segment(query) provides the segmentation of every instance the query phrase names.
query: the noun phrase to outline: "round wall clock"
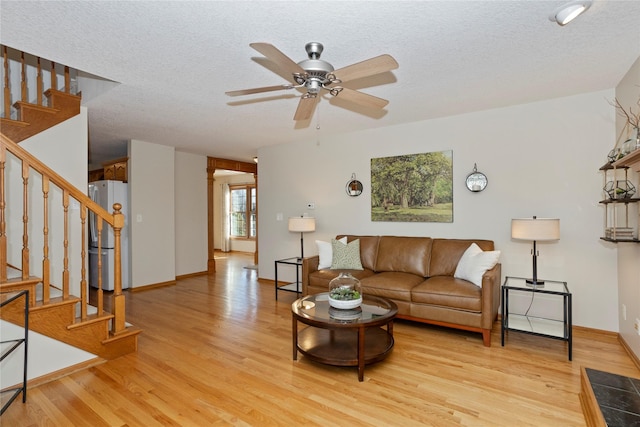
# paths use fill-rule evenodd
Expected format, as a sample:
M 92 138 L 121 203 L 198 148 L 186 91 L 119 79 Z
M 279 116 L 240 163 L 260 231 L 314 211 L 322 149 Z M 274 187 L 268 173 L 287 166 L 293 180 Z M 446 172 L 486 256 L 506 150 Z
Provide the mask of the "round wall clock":
M 487 187 L 488 181 L 486 175 L 481 172 L 477 171 L 476 165 L 474 163 L 474 168 L 472 173 L 467 176 L 466 181 L 466 185 L 468 189 L 473 192 L 478 192 L 482 191 Z

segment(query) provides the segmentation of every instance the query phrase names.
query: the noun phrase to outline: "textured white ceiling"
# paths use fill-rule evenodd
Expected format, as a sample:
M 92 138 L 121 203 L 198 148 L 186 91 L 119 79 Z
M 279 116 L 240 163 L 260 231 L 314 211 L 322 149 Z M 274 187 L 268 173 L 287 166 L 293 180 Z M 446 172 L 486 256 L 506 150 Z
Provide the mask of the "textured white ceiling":
M 640 54 L 640 0 L 596 0 L 586 13 L 564 28 L 548 20 L 548 15 L 565 1 L 180 1 L 0 1 L 0 43 L 120 83 L 103 94 L 86 100 L 94 163 L 130 138 L 168 145 L 193 153 L 250 161 L 259 147 L 294 141 L 314 140 L 318 136 L 392 125 L 611 88 L 615 86 Z M 300 92 L 286 91 L 230 98 L 224 91 L 282 84 L 286 82 L 263 56 L 248 46 L 253 42 L 270 42 L 296 62 L 306 59 L 305 43 L 318 40 L 325 48 L 322 58 L 338 68 L 388 52 L 399 62 L 399 69 L 344 85 L 391 101 L 383 112 L 367 110 L 324 96 L 313 118 L 305 123 L 292 121 Z

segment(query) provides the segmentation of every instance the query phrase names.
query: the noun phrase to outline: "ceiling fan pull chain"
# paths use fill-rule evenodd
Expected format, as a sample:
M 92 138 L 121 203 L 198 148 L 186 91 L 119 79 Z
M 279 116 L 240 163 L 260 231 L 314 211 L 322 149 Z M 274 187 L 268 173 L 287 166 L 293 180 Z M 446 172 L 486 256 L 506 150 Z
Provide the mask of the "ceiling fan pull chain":
M 342 87 L 338 86 L 339 87 L 328 88 L 329 92 L 332 96 L 337 96 L 343 89 Z

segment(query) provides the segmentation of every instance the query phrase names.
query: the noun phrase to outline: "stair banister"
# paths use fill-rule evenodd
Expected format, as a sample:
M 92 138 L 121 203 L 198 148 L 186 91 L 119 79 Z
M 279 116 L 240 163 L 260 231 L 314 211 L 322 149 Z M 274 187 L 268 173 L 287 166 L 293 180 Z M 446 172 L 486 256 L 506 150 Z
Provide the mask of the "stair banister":
M 121 231 L 124 226 L 124 216 L 120 211 L 121 207 L 119 203 L 114 204 L 114 212 L 111 214 L 91 199 L 87 195 L 40 161 L 9 138 L 0 133 L 0 162 L 2 166 L 0 173 L 0 183 L 2 190 L 0 197 L 0 255 L 1 269 L 0 277 L 6 277 L 6 253 L 7 249 L 5 207 L 5 184 L 4 167 L 6 160 L 6 149 L 22 161 L 23 170 L 24 192 L 27 188 L 28 174 L 29 167 L 33 169 L 43 176 L 43 187 L 46 180 L 47 193 L 49 184 L 57 186 L 64 192 L 65 198 L 71 196 L 81 204 L 81 220 L 83 224 L 86 219 L 86 210 L 90 210 L 101 220 L 113 227 L 114 233 L 114 247 L 115 257 L 113 302 L 112 313 L 114 317 L 111 330 L 114 335 L 125 330 L 125 298 L 122 292 L 121 265 Z M 25 231 L 23 238 L 23 264 L 26 253 L 26 263 L 28 267 L 28 237 Z M 82 279 L 82 287 L 86 288 L 85 272 L 83 268 Z M 85 289 L 82 305 L 86 306 L 88 296 Z M 84 240 L 81 252 L 84 259 L 86 253 Z M 26 200 L 29 194 L 25 194 L 24 211 L 27 212 Z M 68 293 L 69 283 L 62 283 Z M 100 287 L 98 291 L 100 302 L 102 293 Z M 103 308 L 101 302 L 97 310 L 102 311 Z M 83 230 L 83 239 L 87 238 Z M 24 213 L 24 221 L 28 219 Z M 67 204 L 63 200 L 63 205 Z M 103 276 L 99 272 L 99 277 Z

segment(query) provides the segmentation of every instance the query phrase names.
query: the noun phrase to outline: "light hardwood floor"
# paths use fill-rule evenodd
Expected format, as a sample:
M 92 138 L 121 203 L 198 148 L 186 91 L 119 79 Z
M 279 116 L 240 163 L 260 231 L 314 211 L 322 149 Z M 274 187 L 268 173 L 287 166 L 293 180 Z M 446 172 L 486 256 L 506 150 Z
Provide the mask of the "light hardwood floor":
M 581 365 L 639 378 L 640 374 L 614 336 L 581 330 L 575 331 L 573 363 L 566 360 L 566 343 L 512 332 L 505 347 L 501 347 L 498 323 L 494 327 L 492 348 L 483 347 L 481 335 L 403 321 L 394 323 L 395 349 L 385 361 L 365 368 L 365 382 L 358 382 L 356 369 L 322 366 L 299 356 L 298 361 L 292 361 L 290 305 L 296 294 L 281 292 L 276 303 L 272 283 L 258 283 L 256 271 L 241 268 L 252 263 L 251 255 L 219 256 L 217 274 L 181 280 L 174 286 L 127 294 L 127 320 L 143 329 L 137 352 L 29 389 L 27 403 L 15 402 L 0 419 L 1 426 L 198 426 L 221 425 L 254 426 L 296 425 L 315 426 L 585 426 L 579 399 Z

